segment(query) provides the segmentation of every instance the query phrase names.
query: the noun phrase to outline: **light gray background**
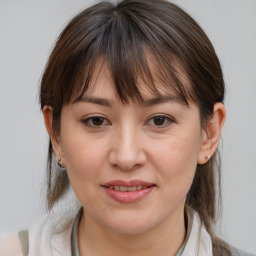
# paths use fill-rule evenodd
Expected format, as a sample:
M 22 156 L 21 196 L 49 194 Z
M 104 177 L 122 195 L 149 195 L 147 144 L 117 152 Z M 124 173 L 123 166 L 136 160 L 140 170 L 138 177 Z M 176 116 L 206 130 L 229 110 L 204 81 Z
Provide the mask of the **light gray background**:
M 54 42 L 68 20 L 77 12 L 95 1 L 69 0 L 40 0 L 36 1 L 0 0 L 0 232 L 13 232 L 30 226 L 43 213 L 44 197 L 43 182 L 44 178 L 47 144 L 47 135 L 44 129 L 42 117 L 38 103 L 38 87 L 41 75 Z M 238 247 L 256 253 L 256 199 L 256 168 L 255 164 L 256 154 L 256 27 L 256 0 L 177 0 L 176 2 L 191 14 L 205 30 L 212 41 L 219 56 L 223 67 L 227 89 L 226 105 L 227 109 L 227 120 L 223 134 L 223 191 L 224 209 L 220 232 L 222 237 Z

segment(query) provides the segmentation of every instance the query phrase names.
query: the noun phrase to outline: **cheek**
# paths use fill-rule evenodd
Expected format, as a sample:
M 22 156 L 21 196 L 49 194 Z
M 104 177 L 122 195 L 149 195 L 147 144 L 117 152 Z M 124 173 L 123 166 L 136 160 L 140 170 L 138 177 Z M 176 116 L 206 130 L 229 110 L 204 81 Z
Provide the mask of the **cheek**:
M 199 152 L 200 146 L 197 139 L 192 138 L 186 138 L 176 138 L 172 140 L 165 142 L 161 143 L 157 146 L 154 147 L 154 152 L 150 155 L 155 158 L 155 162 L 160 166 L 159 169 L 169 170 L 168 173 L 175 173 L 180 174 L 195 168 L 197 164 L 197 157 Z
M 102 151 L 98 145 L 88 143 L 88 139 L 86 142 L 80 139 L 76 140 L 73 136 L 73 138 L 66 141 L 63 145 L 65 157 L 67 165 L 67 169 L 70 183 L 75 194 L 78 199 L 83 206 L 97 204 L 98 197 L 97 197 L 95 188 L 99 187 L 99 179 L 102 168 Z
M 160 186 L 162 183 L 165 192 L 173 195 L 173 199 L 174 197 L 180 198 L 181 196 L 185 197 L 192 183 L 196 168 L 197 164 L 197 157 L 199 152 L 200 146 L 200 135 L 193 135 L 189 134 L 186 136 L 183 135 L 187 133 L 182 133 L 182 136 L 175 136 L 175 139 L 170 140 L 164 143 L 159 144 L 159 146 L 155 147 L 155 152 L 153 152 L 151 156 L 154 158 L 155 168 L 159 173 Z
M 64 157 L 66 162 L 69 178 L 74 191 L 82 188 L 83 190 L 87 187 L 98 184 L 97 178 L 103 164 L 105 152 L 105 147 L 101 145 L 101 147 L 94 141 L 92 141 L 87 137 L 79 133 L 77 133 L 67 136 L 63 136 L 62 144 Z

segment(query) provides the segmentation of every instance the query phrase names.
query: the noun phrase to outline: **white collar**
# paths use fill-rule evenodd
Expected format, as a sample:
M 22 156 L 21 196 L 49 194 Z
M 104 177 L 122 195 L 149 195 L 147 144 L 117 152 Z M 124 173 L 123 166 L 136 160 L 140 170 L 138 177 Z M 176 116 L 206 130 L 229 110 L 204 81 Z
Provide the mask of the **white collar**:
M 193 222 L 189 237 L 184 250 L 182 254 L 182 256 L 213 256 L 212 249 L 212 241 L 210 236 L 206 230 L 205 226 L 202 223 L 197 213 L 195 212 L 194 211 L 193 218 Z

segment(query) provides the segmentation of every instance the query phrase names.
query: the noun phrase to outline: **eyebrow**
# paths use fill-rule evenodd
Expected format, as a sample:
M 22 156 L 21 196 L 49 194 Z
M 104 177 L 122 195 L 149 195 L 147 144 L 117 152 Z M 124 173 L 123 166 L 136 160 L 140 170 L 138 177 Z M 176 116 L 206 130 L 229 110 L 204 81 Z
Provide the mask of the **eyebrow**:
M 145 100 L 141 103 L 141 106 L 146 107 L 152 107 L 152 106 L 164 103 L 171 102 L 182 103 L 181 99 L 176 96 L 160 96 L 158 97 L 152 98 Z M 102 98 L 89 96 L 85 96 L 81 98 L 76 100 L 75 101 L 74 103 L 84 102 L 85 103 L 91 103 L 99 105 L 108 107 L 112 107 L 113 104 L 110 102 L 112 101 L 104 98 Z
M 158 104 L 170 102 L 181 103 L 183 103 L 179 97 L 175 96 L 161 96 L 153 98 L 152 98 L 144 101 L 142 104 L 143 107 L 151 107 Z
M 84 102 L 85 103 L 91 103 L 103 106 L 110 107 L 112 106 L 111 101 L 107 99 L 95 97 L 93 97 L 85 96 L 81 98 L 76 100 L 75 101 L 74 103 Z

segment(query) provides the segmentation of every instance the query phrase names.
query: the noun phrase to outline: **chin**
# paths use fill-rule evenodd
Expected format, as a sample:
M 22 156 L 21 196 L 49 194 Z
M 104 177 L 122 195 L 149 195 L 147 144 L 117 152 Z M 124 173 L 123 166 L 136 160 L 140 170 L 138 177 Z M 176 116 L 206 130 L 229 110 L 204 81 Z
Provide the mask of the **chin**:
M 110 227 L 115 233 L 123 235 L 134 235 L 143 233 L 151 229 L 149 228 L 152 228 L 151 225 L 147 224 L 135 224 L 130 222 L 126 222 L 119 225 L 117 225 Z
M 105 225 L 114 232 L 120 234 L 127 235 L 131 235 L 140 234 L 144 232 L 148 231 L 156 226 L 162 221 L 156 219 L 151 217 L 150 214 L 147 217 L 146 214 L 141 214 L 141 218 L 138 218 L 138 214 L 132 216 L 133 214 L 127 214 L 120 217 L 120 215 L 116 218 L 114 218 Z

